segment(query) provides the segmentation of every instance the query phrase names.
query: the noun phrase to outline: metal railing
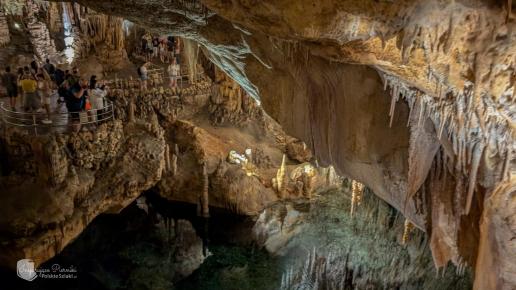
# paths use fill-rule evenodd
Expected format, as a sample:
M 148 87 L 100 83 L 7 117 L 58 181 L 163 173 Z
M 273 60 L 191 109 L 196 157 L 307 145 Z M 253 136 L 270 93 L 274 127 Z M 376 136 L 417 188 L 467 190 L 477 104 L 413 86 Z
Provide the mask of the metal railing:
M 43 120 L 47 119 L 48 115 L 46 111 L 31 112 L 15 111 L 5 106 L 4 102 L 0 102 L 0 106 L 1 118 L 5 125 L 14 127 L 25 128 L 32 131 L 36 135 L 59 131 L 55 129 L 64 129 L 76 125 L 85 125 L 96 124 L 114 119 L 114 104 L 106 98 L 102 98 L 104 106 L 102 108 L 76 112 L 55 112 L 50 114 L 50 120 L 53 122 L 48 124 L 43 123 Z
M 109 79 L 101 80 L 101 83 L 107 85 L 112 89 L 120 89 L 139 88 L 141 81 L 139 78 L 117 78 L 113 79 Z M 160 69 L 150 69 L 148 75 L 148 83 L 147 87 L 165 86 L 168 87 L 168 85 L 166 85 L 171 78 L 167 74 Z M 183 88 L 196 82 L 200 81 L 205 74 L 204 72 L 199 72 L 194 75 L 194 79 L 192 83 L 191 76 L 190 74 L 183 74 L 176 76 L 177 84 L 179 88 Z M 154 81 L 158 80 L 158 82 Z

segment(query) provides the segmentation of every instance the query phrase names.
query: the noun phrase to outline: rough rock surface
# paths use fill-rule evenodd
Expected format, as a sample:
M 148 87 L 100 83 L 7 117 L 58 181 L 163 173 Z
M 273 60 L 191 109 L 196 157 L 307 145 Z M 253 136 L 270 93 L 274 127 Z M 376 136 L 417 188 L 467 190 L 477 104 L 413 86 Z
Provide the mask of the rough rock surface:
M 81 0 L 82 4 L 122 16 L 160 32 L 170 32 L 195 39 L 205 47 L 206 54 L 221 68 L 226 71 L 252 95 L 260 99 L 264 107 L 290 134 L 305 141 L 322 163 L 331 162 L 342 172 L 364 183 L 427 232 L 445 236 L 435 239 L 434 249 L 451 249 L 436 254 L 436 265 L 440 266 L 451 260 L 458 266 L 476 265 L 478 280 L 492 272 L 483 264 L 477 263 L 478 242 L 487 239 L 485 231 L 479 231 L 480 219 L 491 191 L 509 180 L 514 171 L 514 86 L 515 24 L 509 1 L 353 1 L 228 1 L 208 0 L 202 1 L 211 11 L 201 13 L 182 7 L 180 2 L 174 3 L 170 9 L 163 9 L 163 1 L 147 1 L 132 3 Z M 437 179 L 451 181 L 456 188 L 440 192 L 441 200 L 427 188 L 435 181 L 430 178 L 431 172 L 438 172 Z M 508 249 L 494 245 L 501 253 L 499 263 L 505 265 Z M 493 216 L 483 219 L 496 219 L 510 213 L 491 212 Z M 504 287 L 514 287 L 515 280 L 501 280 Z M 442 210 L 441 198 L 453 201 Z M 431 139 L 438 141 L 439 150 L 432 146 Z M 143 11 L 146 16 L 159 13 L 160 17 L 141 17 Z M 391 90 L 383 93 L 382 82 Z M 424 126 L 427 133 L 421 134 L 419 126 Z M 431 123 L 434 128 L 426 128 L 425 123 Z
M 41 137 L 26 135 L 16 130 L 7 133 L 7 138 L 2 140 L 7 154 L 10 171 L 9 175 L 0 179 L 2 190 L 1 201 L 0 228 L 2 236 L 0 263 L 7 267 L 14 267 L 16 261 L 24 257 L 34 260 L 36 264 L 40 264 L 60 252 L 67 244 L 81 233 L 91 220 L 101 213 L 108 212 L 118 212 L 139 196 L 141 192 L 150 188 L 160 179 L 164 166 L 165 141 L 163 137 L 147 130 L 143 124 L 133 124 L 123 127 L 120 121 L 102 124 L 94 133 L 88 131 L 70 135 L 50 135 Z

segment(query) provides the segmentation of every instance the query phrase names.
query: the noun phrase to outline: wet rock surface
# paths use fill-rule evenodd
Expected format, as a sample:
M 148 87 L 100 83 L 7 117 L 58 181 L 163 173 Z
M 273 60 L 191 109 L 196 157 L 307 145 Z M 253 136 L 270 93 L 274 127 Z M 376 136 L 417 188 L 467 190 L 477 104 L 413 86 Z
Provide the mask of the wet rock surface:
M 183 7 L 188 13 L 174 13 L 183 5 L 177 2 L 174 9 L 163 11 L 160 0 L 138 3 L 104 2 L 83 0 L 82 4 L 123 16 L 143 25 L 164 33 L 174 23 L 173 33 L 194 39 L 204 46 L 206 54 L 218 66 L 227 72 L 253 96 L 260 99 L 266 111 L 281 124 L 288 133 L 304 141 L 322 164 L 332 163 L 341 172 L 364 183 L 382 198 L 404 213 L 418 227 L 435 234 L 434 243 L 436 266 L 440 267 L 450 261 L 459 266 L 476 266 L 478 276 L 491 271 L 477 262 L 479 240 L 488 240 L 479 229 L 484 208 L 491 192 L 509 180 L 514 168 L 514 61 L 514 16 L 511 12 L 512 2 L 465 1 L 321 1 L 314 3 L 307 1 L 201 1 L 212 11 L 200 13 Z M 162 11 L 160 19 L 139 17 L 139 11 Z M 454 185 L 454 190 L 429 189 L 430 184 L 450 184 Z M 432 124 L 423 135 L 418 129 L 428 122 Z M 514 281 L 503 280 L 505 287 L 513 288 Z M 514 256 L 502 246 L 503 257 Z M 509 214 L 492 212 L 494 219 Z M 454 205 L 448 203 L 442 211 L 443 200 L 452 200 Z

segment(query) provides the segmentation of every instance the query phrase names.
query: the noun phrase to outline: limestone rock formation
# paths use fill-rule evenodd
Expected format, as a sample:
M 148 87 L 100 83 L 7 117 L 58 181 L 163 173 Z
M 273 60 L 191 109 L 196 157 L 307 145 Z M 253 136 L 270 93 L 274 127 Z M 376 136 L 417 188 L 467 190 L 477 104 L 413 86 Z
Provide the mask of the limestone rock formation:
M 160 178 L 165 165 L 163 160 L 165 144 L 163 137 L 150 132 L 141 124 L 132 124 L 124 127 L 120 121 L 102 124 L 94 133 L 87 131 L 72 135 L 61 135 L 35 136 L 25 135 L 16 129 L 8 132 L 2 142 L 7 152 L 10 174 L 0 179 L 2 189 L 0 224 L 2 235 L 0 262 L 4 266 L 13 267 L 20 258 L 27 257 L 39 264 L 59 253 L 66 245 L 81 233 L 84 229 L 97 215 L 107 212 L 118 212 L 139 196 L 142 191 L 151 188 Z
M 8 24 L 7 19 L 4 13 L 2 12 L 0 12 L 0 46 L 3 46 L 9 43 L 10 41 L 10 36 Z
M 199 42 L 210 59 L 242 85 L 249 94 L 259 99 L 267 112 L 281 124 L 287 132 L 304 141 L 322 164 L 334 164 L 338 170 L 372 188 L 374 192 L 401 211 L 416 225 L 433 235 L 445 235 L 447 239 L 435 238 L 436 266 L 452 261 L 456 266 L 477 265 L 477 275 L 491 272 L 477 262 L 478 242 L 487 240 L 485 230 L 478 235 L 481 216 L 492 191 L 509 180 L 515 165 L 514 119 L 515 35 L 512 1 L 339 1 L 226 1 L 210 0 L 202 1 L 211 11 L 203 14 L 184 8 L 188 13 L 175 13 L 182 8 L 180 1 L 170 10 L 161 9 L 160 0 L 129 4 L 118 1 L 105 2 L 82 0 L 82 4 L 91 6 L 100 11 L 110 11 L 156 31 L 166 32 L 174 22 L 173 32 Z M 162 10 L 160 19 L 142 18 L 139 12 Z M 510 256 L 506 247 L 497 247 L 502 261 Z M 429 187 L 436 182 L 450 188 L 446 191 Z M 516 281 L 503 280 L 501 287 L 513 287 Z M 452 201 L 441 210 L 443 199 Z M 494 218 L 506 213 L 492 212 Z

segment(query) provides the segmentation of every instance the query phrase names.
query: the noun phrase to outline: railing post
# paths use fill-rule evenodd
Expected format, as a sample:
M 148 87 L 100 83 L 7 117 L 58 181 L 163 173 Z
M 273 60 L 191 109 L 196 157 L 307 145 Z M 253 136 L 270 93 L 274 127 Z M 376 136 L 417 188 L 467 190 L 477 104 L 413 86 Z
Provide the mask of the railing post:
M 37 129 L 36 116 L 33 112 L 32 114 L 33 123 L 34 131 L 35 135 L 37 135 Z

